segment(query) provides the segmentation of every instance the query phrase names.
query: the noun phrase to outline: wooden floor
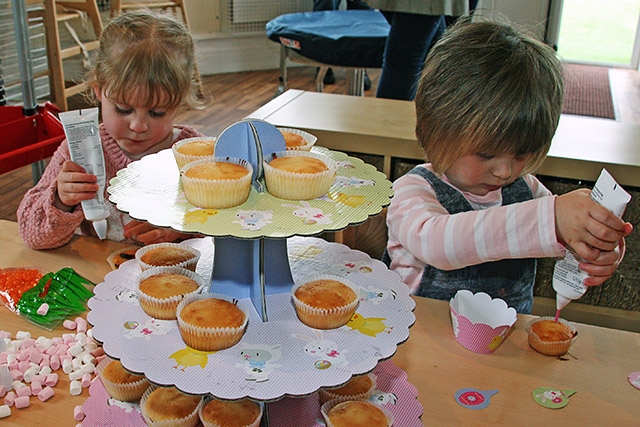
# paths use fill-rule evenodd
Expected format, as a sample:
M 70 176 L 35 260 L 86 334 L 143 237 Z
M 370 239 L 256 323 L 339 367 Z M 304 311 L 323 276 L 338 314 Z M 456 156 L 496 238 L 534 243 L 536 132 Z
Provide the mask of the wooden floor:
M 207 135 L 216 136 L 228 126 L 242 119 L 272 99 L 277 91 L 279 70 L 265 70 L 260 71 L 220 74 L 203 77 L 204 89 L 213 96 L 214 102 L 210 107 L 203 111 L 190 110 L 179 113 L 176 123 L 190 124 Z M 619 120 L 640 123 L 640 79 L 638 71 L 626 70 L 612 70 L 611 74 L 615 105 Z M 33 184 L 31 167 L 27 166 L 0 176 L 0 219 L 16 221 L 16 210 L 24 194 Z M 293 88 L 314 91 L 315 87 L 314 79 L 315 69 L 311 67 L 291 67 L 289 71 L 288 88 Z M 337 83 L 325 86 L 325 92 L 336 93 L 346 93 L 344 70 L 336 70 Z M 375 96 L 375 90 L 379 76 L 379 70 L 370 70 L 369 74 L 373 82 L 372 89 L 365 92 L 365 96 Z M 80 108 L 82 104 L 81 98 L 70 100 L 70 109 Z

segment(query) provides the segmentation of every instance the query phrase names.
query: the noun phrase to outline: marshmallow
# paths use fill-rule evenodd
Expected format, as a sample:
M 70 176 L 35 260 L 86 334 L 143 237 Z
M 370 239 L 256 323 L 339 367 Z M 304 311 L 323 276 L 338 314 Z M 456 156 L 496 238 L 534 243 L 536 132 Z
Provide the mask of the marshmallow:
M 39 392 L 37 396 L 39 400 L 44 402 L 45 401 L 52 397 L 55 393 L 54 389 L 50 387 L 47 386 Z
M 76 322 L 66 319 L 63 323 L 63 327 L 70 330 L 75 330 L 77 326 Z
M 13 406 L 16 398 L 16 396 L 15 392 L 11 391 L 9 391 L 6 395 L 4 399 L 4 403 L 9 406 Z
M 29 396 L 19 396 L 21 397 L 16 397 L 14 404 L 17 409 L 21 409 L 26 408 L 30 406 L 30 400 Z
M 47 375 L 45 380 L 44 383 L 46 386 L 53 387 L 57 384 L 58 380 L 58 374 L 54 373 L 52 373 Z
M 81 394 L 83 389 L 82 385 L 80 381 L 74 380 L 76 381 L 71 381 L 69 387 L 70 394 L 75 396 Z
M 31 338 L 31 333 L 26 331 L 18 331 L 15 336 L 16 340 L 22 340 Z
M 47 314 L 49 310 L 49 305 L 46 303 L 42 303 L 37 310 L 37 314 L 38 314 L 43 316 Z
M 85 417 L 85 414 L 84 414 L 82 405 L 76 405 L 74 408 L 74 420 L 78 421 L 82 421 Z
M 11 410 L 9 406 L 5 404 L 5 405 L 0 406 L 0 418 L 5 418 L 10 416 L 11 414 Z

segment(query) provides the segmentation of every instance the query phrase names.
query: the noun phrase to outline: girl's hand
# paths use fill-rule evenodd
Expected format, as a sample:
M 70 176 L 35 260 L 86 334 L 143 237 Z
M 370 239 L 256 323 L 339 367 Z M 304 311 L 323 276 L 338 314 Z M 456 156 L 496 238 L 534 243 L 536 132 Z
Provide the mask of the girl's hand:
M 592 262 L 582 262 L 578 265 L 580 269 L 588 273 L 590 277 L 584 281 L 584 286 L 598 286 L 600 285 L 610 278 L 613 273 L 618 267 L 624 256 L 625 250 L 625 242 L 623 238 L 617 248 L 613 251 L 602 251 L 597 259 Z
M 159 243 L 176 242 L 196 237 L 194 234 L 181 233 L 169 228 L 163 228 L 155 227 L 147 222 L 143 222 L 134 220 L 125 225 L 124 230 L 124 234 L 125 238 L 133 239 L 145 245 Z
M 56 205 L 59 209 L 70 213 L 81 201 L 93 199 L 96 195 L 99 188 L 96 176 L 88 173 L 79 165 L 67 159 L 63 164 L 62 169 L 58 175 L 57 180 L 57 201 Z
M 587 262 L 594 262 L 599 259 L 602 251 L 607 252 L 615 251 L 623 237 L 631 232 L 632 226 L 616 216 L 610 211 L 590 198 L 590 189 L 580 189 L 556 197 L 555 215 L 556 219 L 556 232 L 559 242 L 569 246 L 581 257 Z

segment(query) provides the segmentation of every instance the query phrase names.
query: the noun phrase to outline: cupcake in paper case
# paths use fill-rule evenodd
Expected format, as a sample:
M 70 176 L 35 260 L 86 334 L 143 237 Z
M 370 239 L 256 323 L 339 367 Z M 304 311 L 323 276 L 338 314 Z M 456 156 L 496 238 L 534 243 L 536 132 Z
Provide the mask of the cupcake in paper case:
M 190 270 L 180 267 L 153 267 L 140 273 L 137 279 L 137 286 L 139 302 L 141 307 L 146 314 L 156 319 L 165 320 L 175 320 L 177 307 L 180 302 L 186 297 L 193 294 L 198 294 L 205 286 L 204 279 L 198 274 Z
M 300 321 L 306 325 L 318 329 L 333 329 L 343 326 L 350 320 L 358 305 L 357 287 L 351 282 L 339 276 L 327 275 L 310 277 L 301 282 L 294 285 L 292 289 L 292 297 L 296 313 Z
M 515 309 L 507 306 L 504 300 L 497 298 L 493 299 L 487 294 L 483 292 L 473 293 L 467 290 L 459 290 L 450 302 L 450 311 L 453 329 L 456 341 L 464 347 L 474 352 L 484 354 L 491 354 L 501 345 L 517 319 L 517 314 Z
M 392 427 L 394 419 L 393 414 L 381 406 L 371 402 L 362 400 L 352 400 L 342 401 L 338 399 L 334 399 L 324 403 L 321 407 L 321 414 L 325 421 L 327 427 Z
M 130 402 L 139 400 L 150 385 L 145 376 L 132 373 L 124 369 L 120 361 L 105 357 L 96 367 L 96 371 L 102 382 L 107 393 L 116 400 Z
M 335 161 L 327 156 L 313 152 L 288 150 L 274 153 L 271 159 L 264 161 L 264 175 L 268 192 L 275 197 L 291 200 L 308 200 L 317 198 L 326 194 L 332 186 L 336 175 L 337 165 Z
M 215 297 L 208 293 L 192 295 L 184 298 L 179 304 L 176 312 L 179 330 L 184 343 L 188 346 L 201 351 L 216 351 L 228 348 L 239 342 L 243 335 L 248 321 L 248 314 L 227 299 Z
M 140 401 L 140 409 L 144 419 L 150 427 L 193 427 L 199 424 L 199 411 L 203 401 L 202 397 L 183 393 L 174 387 L 168 387 L 150 386 L 143 395 Z
M 199 414 L 200 419 L 204 427 L 259 427 L 263 413 L 263 406 L 260 404 L 249 399 L 244 399 L 233 401 L 225 401 L 216 399 L 211 397 L 206 397 L 200 409 Z
M 185 196 L 190 203 L 197 207 L 211 209 L 223 209 L 237 206 L 245 202 L 249 196 L 251 188 L 253 168 L 250 163 L 242 159 L 226 157 L 208 157 L 203 159 L 190 162 L 181 169 L 180 180 Z
M 321 388 L 318 393 L 320 403 L 323 404 L 331 400 L 336 399 L 340 401 L 353 400 L 368 400 L 374 390 L 375 390 L 377 377 L 372 373 L 353 376 L 348 382 L 341 386 L 336 388 Z
M 566 354 L 577 337 L 578 332 L 570 323 L 565 320 L 559 318 L 557 322 L 554 317 L 540 317 L 529 322 L 526 329 L 528 336 L 528 342 L 531 348 L 544 355 L 551 356 L 560 356 Z
M 201 255 L 200 251 L 187 245 L 179 243 L 158 243 L 144 246 L 136 251 L 135 257 L 141 270 L 145 270 L 154 267 L 182 267 L 195 272 L 196 267 Z
M 181 140 L 175 143 L 172 147 L 173 154 L 179 169 L 182 169 L 187 163 L 207 157 L 214 156 L 214 151 L 216 139 L 215 137 L 194 137 Z
M 286 146 L 286 150 L 294 150 L 309 151 L 317 141 L 317 137 L 305 131 L 298 129 L 292 128 L 278 127 L 277 129 L 281 132 L 284 138 Z

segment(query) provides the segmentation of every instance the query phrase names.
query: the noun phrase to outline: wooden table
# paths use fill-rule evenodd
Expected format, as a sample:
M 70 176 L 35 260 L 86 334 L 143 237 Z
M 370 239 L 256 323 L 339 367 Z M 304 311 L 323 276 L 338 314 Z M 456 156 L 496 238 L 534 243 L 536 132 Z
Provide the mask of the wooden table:
M 392 164 L 395 159 L 424 159 L 423 153 L 417 142 L 415 134 L 415 102 L 303 91 L 290 89 L 248 116 L 265 120 L 277 126 L 303 129 L 318 137 L 318 145 L 340 151 L 378 155 L 383 157 L 383 172 L 392 177 Z M 546 160 L 536 173 L 555 177 L 579 180 L 595 181 L 603 167 L 607 168 L 621 185 L 640 187 L 640 150 L 637 145 L 640 140 L 640 125 L 612 120 L 563 114 Z
M 424 409 L 423 423 L 430 426 L 456 426 L 460 425 L 495 426 L 542 425 L 565 426 L 573 425 L 622 426 L 640 425 L 640 391 L 629 384 L 627 377 L 631 372 L 640 371 L 640 334 L 579 324 L 575 324 L 580 334 L 567 361 L 543 356 L 529 348 L 524 330 L 530 316 L 520 315 L 514 329 L 500 348 L 492 355 L 475 354 L 460 346 L 454 339 L 447 302 L 416 297 L 416 322 L 410 331 L 410 339 L 399 347 L 393 361 L 408 373 L 410 382 L 416 386 Z M 0 221 L 0 267 L 39 266 L 52 272 L 69 265 L 80 274 L 98 283 L 109 270 L 107 255 L 123 245 L 115 242 L 101 242 L 94 238 L 78 237 L 63 248 L 46 251 L 31 251 L 20 240 L 15 222 Z M 32 397 L 31 407 L 21 410 L 13 408 L 11 417 L 0 421 L 1 426 L 59 427 L 74 426 L 73 409 L 75 405 L 81 405 L 88 396 L 87 390 L 77 397 L 69 396 L 66 375 L 62 374 L 54 397 L 43 403 Z M 533 390 L 545 386 L 577 390 L 566 408 L 553 410 L 536 405 L 531 396 Z M 475 411 L 461 407 L 454 400 L 455 391 L 464 388 L 475 388 L 481 390 L 498 390 L 487 409 Z M 0 308 L 0 328 L 14 334 L 20 330 L 30 331 L 34 336 L 58 336 L 67 331 L 60 329 L 51 332 L 37 328 L 4 308 Z

